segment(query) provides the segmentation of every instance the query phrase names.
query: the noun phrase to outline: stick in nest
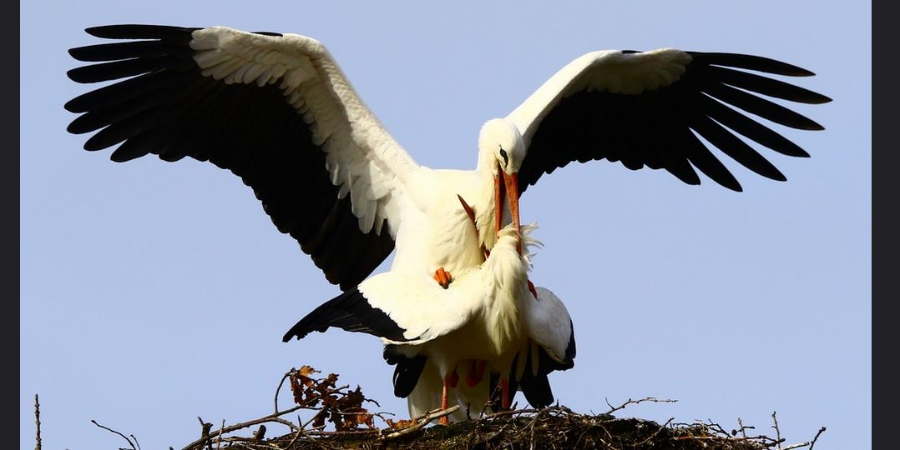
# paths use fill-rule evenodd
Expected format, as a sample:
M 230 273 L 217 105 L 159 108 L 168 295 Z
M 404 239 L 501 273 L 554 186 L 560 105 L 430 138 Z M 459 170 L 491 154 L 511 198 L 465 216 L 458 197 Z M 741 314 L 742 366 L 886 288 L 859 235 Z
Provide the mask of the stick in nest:
M 455 405 L 444 410 L 439 409 L 431 411 L 420 417 L 415 419 L 415 424 L 401 430 L 385 435 L 382 439 L 387 440 L 392 439 L 406 435 L 408 435 L 422 428 L 435 419 L 451 414 L 459 409 L 459 405 Z

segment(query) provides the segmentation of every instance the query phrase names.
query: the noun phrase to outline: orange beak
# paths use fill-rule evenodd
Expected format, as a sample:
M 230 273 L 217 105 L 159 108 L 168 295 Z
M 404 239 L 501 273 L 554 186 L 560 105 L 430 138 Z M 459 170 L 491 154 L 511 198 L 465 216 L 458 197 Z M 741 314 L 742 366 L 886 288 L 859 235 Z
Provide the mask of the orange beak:
M 518 184 L 518 179 L 517 174 L 508 174 L 500 170 L 500 173 L 503 179 L 503 184 L 500 183 L 500 177 L 495 178 L 495 233 L 498 234 L 503 225 L 504 208 L 504 196 L 509 203 L 508 204 L 511 217 L 510 218 L 512 224 L 517 233 L 520 231 L 519 201 Z M 517 247 L 521 254 L 521 241 Z

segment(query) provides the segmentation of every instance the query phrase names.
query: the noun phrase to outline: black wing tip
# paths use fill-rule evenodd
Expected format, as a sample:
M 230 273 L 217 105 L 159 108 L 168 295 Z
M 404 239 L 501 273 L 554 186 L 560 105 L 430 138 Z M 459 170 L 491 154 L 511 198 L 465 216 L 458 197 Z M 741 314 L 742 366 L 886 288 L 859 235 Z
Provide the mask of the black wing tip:
M 786 182 L 787 178 L 782 172 L 778 171 L 777 170 L 777 174 L 772 174 L 766 177 L 768 178 L 775 181 L 782 182 Z
M 806 127 L 802 128 L 805 131 L 824 131 L 825 127 L 818 123 L 814 122 L 811 121 Z
M 135 154 L 123 152 L 121 148 L 116 150 L 111 153 L 109 158 L 112 162 L 121 163 L 127 162 L 132 160 L 143 156 L 147 154 L 146 152 L 139 152 Z M 85 149 L 91 151 L 93 150 Z
M 811 77 L 816 75 L 816 73 L 804 68 L 794 65 L 780 61 L 769 58 L 765 58 L 773 62 L 781 64 L 785 69 L 785 71 L 790 73 L 784 73 L 788 76 L 799 77 Z
M 86 33 L 92 36 L 100 38 L 113 38 L 125 31 L 133 29 L 136 27 L 146 27 L 151 25 L 131 24 L 117 24 L 113 25 L 103 25 L 90 27 L 83 29 Z
M 808 77 L 815 76 L 815 73 L 807 69 L 769 57 L 740 53 L 687 51 L 693 60 L 704 64 L 734 67 L 750 70 L 771 73 L 785 76 L 798 77 Z
M 313 331 L 325 332 L 328 327 L 326 326 L 319 329 L 311 329 L 303 327 L 303 322 L 302 320 L 296 324 L 287 332 L 286 332 L 282 338 L 282 342 L 287 343 L 293 338 L 299 341 L 308 335 Z
M 803 103 L 812 104 L 824 104 L 832 102 L 833 100 L 832 98 L 822 94 L 815 92 L 810 91 L 809 97 L 805 98 Z
M 356 289 L 352 291 L 345 292 L 324 303 L 306 315 L 288 330 L 282 337 L 282 341 L 286 343 L 296 336 L 297 341 L 302 339 L 314 331 L 325 332 L 333 325 L 331 316 L 333 305 L 339 304 L 347 298 L 360 294 Z
M 181 35 L 202 29 L 201 27 L 185 27 L 164 25 L 144 24 L 115 24 L 111 25 L 104 25 L 85 28 L 85 32 L 95 37 L 107 39 L 162 39 L 168 37 Z M 283 33 L 267 31 L 254 31 L 253 34 L 275 37 L 283 37 Z
M 79 128 L 77 123 L 73 120 L 66 128 L 67 132 L 75 135 L 82 134 L 90 132 Z M 81 111 L 74 111 L 69 108 L 68 103 L 64 107 L 68 112 L 77 113 Z
M 278 32 L 262 31 L 254 31 L 253 34 L 257 34 L 266 36 L 275 37 L 283 37 L 283 34 Z
M 173 35 L 179 35 L 202 29 L 197 27 L 184 27 L 164 25 L 142 24 L 113 24 L 90 27 L 86 28 L 85 32 L 95 37 L 107 39 L 155 39 Z
M 799 121 L 792 123 L 780 123 L 781 125 L 798 130 L 807 131 L 822 131 L 826 128 L 820 124 L 804 116 L 798 116 Z
M 704 171 L 705 174 L 718 184 L 730 190 L 738 193 L 743 192 L 743 188 L 739 181 L 733 176 L 730 171 L 725 170 L 724 172 L 720 173 L 713 171 L 712 175 Z
M 290 341 L 292 338 L 296 337 L 297 340 L 300 340 L 308 334 L 309 333 L 301 334 L 302 333 L 297 333 L 292 329 L 286 333 L 285 334 L 282 338 L 282 342 L 286 343 Z
M 719 180 L 709 177 L 713 181 L 717 184 L 729 190 L 734 192 L 739 193 L 743 192 L 743 188 L 741 184 L 735 179 L 731 180 L 734 182 L 730 182 L 723 180 Z M 701 186 L 702 182 L 698 181 L 697 183 L 684 183 L 692 186 Z
M 90 105 L 86 103 L 83 99 L 84 95 L 81 95 L 70 100 L 66 102 L 63 106 L 64 109 L 69 112 L 78 114 L 85 113 L 90 111 Z M 80 134 L 79 132 L 74 134 Z

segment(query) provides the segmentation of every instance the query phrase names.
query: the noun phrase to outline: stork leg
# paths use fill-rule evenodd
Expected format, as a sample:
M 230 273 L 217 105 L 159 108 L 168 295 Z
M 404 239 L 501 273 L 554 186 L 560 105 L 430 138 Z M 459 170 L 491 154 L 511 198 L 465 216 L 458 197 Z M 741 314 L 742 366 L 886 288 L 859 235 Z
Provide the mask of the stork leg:
M 466 375 L 465 381 L 468 387 L 472 387 L 478 384 L 482 380 L 486 366 L 487 361 L 483 360 L 470 360 L 468 364 L 468 369 Z
M 509 382 L 507 378 L 501 378 L 500 382 L 501 392 L 501 407 L 504 411 L 510 409 L 511 403 L 509 388 Z
M 446 375 L 445 374 L 443 386 L 441 406 L 441 410 L 444 411 L 449 408 L 449 389 L 454 387 L 458 384 L 459 378 L 455 368 Z M 449 417 L 445 415 L 439 418 L 439 423 L 443 425 L 449 425 Z
M 444 289 L 447 289 L 449 285 L 452 281 L 452 277 L 450 273 L 446 271 L 443 267 L 440 267 L 435 271 L 434 278 Z

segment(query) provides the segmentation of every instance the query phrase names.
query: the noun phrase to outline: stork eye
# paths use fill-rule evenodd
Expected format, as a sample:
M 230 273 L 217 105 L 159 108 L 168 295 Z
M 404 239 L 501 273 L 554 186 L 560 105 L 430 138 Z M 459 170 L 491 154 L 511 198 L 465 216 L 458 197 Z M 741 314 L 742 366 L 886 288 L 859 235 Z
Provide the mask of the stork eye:
M 499 151 L 500 156 L 502 157 L 504 162 L 504 166 L 507 166 L 508 164 L 508 156 L 507 152 L 503 149 L 501 148 Z

